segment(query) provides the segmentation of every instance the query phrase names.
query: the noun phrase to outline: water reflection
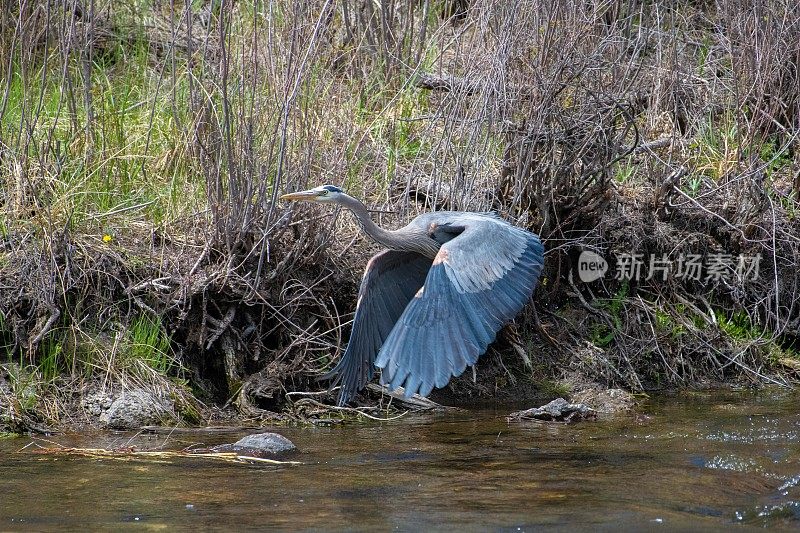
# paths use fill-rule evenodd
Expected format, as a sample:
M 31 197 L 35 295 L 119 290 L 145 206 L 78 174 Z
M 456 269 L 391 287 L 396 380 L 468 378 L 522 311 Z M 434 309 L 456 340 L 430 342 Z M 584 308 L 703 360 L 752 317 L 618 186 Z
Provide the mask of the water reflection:
M 30 439 L 0 441 L 0 529 L 112 528 L 135 523 L 149 528 L 324 529 L 523 529 L 625 528 L 714 529 L 738 523 L 760 526 L 800 527 L 800 418 L 797 395 L 769 390 L 760 394 L 734 393 L 695 394 L 654 399 L 641 409 L 648 417 L 628 415 L 612 420 L 568 426 L 533 423 L 508 424 L 498 411 L 484 410 L 433 416 L 417 416 L 386 423 L 355 424 L 341 427 L 286 428 L 278 430 L 299 445 L 301 466 L 271 466 L 210 463 L 204 460 L 124 461 L 17 453 Z M 69 446 L 108 447 L 127 443 L 145 449 L 178 449 L 191 445 L 210 445 L 237 439 L 241 434 L 221 435 L 140 436 L 103 434 L 91 438 L 60 436 L 52 440 Z

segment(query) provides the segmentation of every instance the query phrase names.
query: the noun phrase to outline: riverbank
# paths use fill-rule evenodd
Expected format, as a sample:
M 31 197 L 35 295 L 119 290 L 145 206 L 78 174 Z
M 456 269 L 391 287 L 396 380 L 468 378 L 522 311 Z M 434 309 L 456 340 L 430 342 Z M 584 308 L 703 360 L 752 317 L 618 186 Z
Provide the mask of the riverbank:
M 16 431 L 99 424 L 115 402 L 138 396 L 166 421 L 197 425 L 220 418 L 258 421 L 301 420 L 332 400 L 314 377 L 331 367 L 346 345 L 361 272 L 375 247 L 364 240 L 349 215 L 314 206 L 290 208 L 275 201 L 280 193 L 333 182 L 369 204 L 382 225 L 395 228 L 429 209 L 491 211 L 542 236 L 546 266 L 532 303 L 480 360 L 475 370 L 453 381 L 437 398 L 446 403 L 556 397 L 578 382 L 639 392 L 720 384 L 795 386 L 800 378 L 800 150 L 800 44 L 800 15 L 788 0 L 674 6 L 575 3 L 506 7 L 477 1 L 376 8 L 374 2 L 202 3 L 183 6 L 69 2 L 56 5 L 8 5 L 0 10 L 0 57 L 4 73 L 0 114 L 0 424 Z M 381 396 L 364 396 L 355 406 L 381 406 Z

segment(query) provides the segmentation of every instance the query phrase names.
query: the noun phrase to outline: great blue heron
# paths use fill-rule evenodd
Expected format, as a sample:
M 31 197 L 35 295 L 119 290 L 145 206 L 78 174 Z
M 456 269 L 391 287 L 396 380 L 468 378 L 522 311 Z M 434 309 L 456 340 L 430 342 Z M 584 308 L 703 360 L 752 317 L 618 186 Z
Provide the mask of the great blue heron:
M 333 385 L 341 384 L 338 403 L 344 405 L 371 379 L 376 367 L 381 369 L 381 382 L 394 390 L 403 385 L 406 398 L 418 392 L 426 397 L 434 387 L 443 388 L 452 377 L 460 375 L 484 353 L 500 329 L 517 315 L 532 295 L 542 268 L 543 247 L 538 237 L 489 213 L 441 211 L 419 215 L 406 226 L 394 231 L 382 229 L 373 222 L 364 204 L 331 184 L 308 190 L 282 195 L 282 200 L 338 204 L 352 211 L 364 231 L 374 240 L 387 248 L 372 257 L 368 263 L 361 283 L 350 341 L 339 363 L 323 378 L 334 379 Z

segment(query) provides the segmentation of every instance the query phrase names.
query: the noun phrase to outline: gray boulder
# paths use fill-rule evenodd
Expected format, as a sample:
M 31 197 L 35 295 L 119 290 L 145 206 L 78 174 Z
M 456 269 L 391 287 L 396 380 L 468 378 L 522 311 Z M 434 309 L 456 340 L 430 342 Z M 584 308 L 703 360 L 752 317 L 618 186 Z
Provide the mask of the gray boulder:
M 570 403 L 566 400 L 562 398 L 558 398 L 543 406 L 511 413 L 507 418 L 509 421 L 533 420 L 572 422 L 580 420 L 591 420 L 596 419 L 596 412 L 584 404 L 576 403 Z
M 261 433 L 248 435 L 233 444 L 225 444 L 213 447 L 213 451 L 218 452 L 231 452 L 247 456 L 263 458 L 294 451 L 296 450 L 296 446 L 288 439 L 276 433 L 265 432 Z
M 157 397 L 144 389 L 133 389 L 124 391 L 111 402 L 109 407 L 99 415 L 99 421 L 106 427 L 112 429 L 137 429 L 142 426 L 161 423 L 166 418 L 171 418 L 173 407 L 172 402 Z

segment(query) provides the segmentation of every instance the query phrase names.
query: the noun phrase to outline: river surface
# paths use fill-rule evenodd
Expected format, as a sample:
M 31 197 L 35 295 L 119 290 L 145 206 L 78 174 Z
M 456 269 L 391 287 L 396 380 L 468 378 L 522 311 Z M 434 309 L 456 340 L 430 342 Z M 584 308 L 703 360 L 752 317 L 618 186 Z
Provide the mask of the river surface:
M 507 422 L 504 417 L 511 409 L 473 409 L 458 413 L 414 415 L 387 422 L 351 423 L 337 426 L 272 428 L 294 441 L 300 451 L 291 458 L 303 463 L 298 466 L 226 463 L 196 458 L 121 460 L 33 453 L 34 445 L 100 447 L 133 445 L 140 449 L 179 450 L 190 445 L 232 442 L 244 433 L 159 435 L 112 434 L 0 440 L 0 530 L 110 529 L 169 530 L 450 530 L 468 531 L 595 530 L 704 530 L 776 528 L 800 530 L 800 394 L 770 389 L 759 393 L 726 391 L 650 398 L 632 414 L 571 425 Z

